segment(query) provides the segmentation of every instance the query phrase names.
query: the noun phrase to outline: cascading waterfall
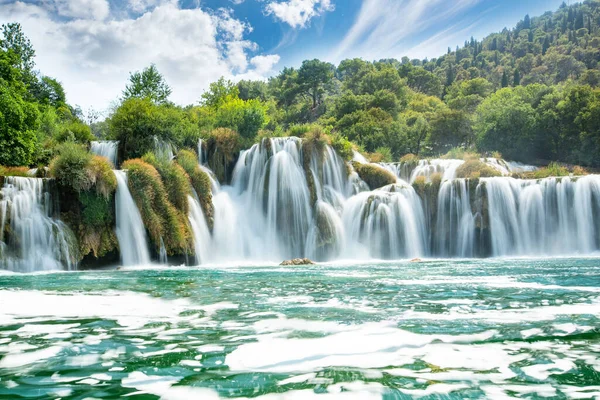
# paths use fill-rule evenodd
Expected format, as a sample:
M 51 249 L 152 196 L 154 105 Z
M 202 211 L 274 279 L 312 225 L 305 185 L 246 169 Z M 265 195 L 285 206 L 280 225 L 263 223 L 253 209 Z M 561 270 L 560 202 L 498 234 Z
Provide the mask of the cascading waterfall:
M 246 260 L 275 261 L 295 257 L 308 257 L 318 260 L 358 258 L 396 259 L 428 256 L 465 258 L 486 255 L 506 256 L 530 254 L 565 254 L 594 252 L 600 247 L 600 238 L 596 228 L 600 222 L 600 177 L 591 176 L 577 179 L 551 178 L 539 181 L 517 180 L 508 177 L 480 179 L 479 186 L 465 179 L 456 179 L 456 170 L 464 160 L 423 160 L 409 168 L 400 164 L 379 164 L 400 178 L 397 184 L 370 191 L 349 163 L 345 163 L 330 146 L 326 146 L 323 154 L 304 154 L 302 140 L 297 138 L 265 139 L 242 153 L 235 167 L 231 186 L 220 186 L 216 180 L 213 185 L 214 227 L 209 231 L 199 207 L 191 207 L 190 219 L 196 240 L 196 249 L 201 262 L 226 262 Z M 429 181 L 436 172 L 442 175 L 439 191 L 420 196 L 436 196 L 432 202 L 419 196 L 411 184 L 419 175 Z M 480 160 L 506 174 L 521 170 L 530 170 L 535 167 L 488 158 Z M 356 153 L 353 161 L 363 163 L 369 162 Z
M 119 141 L 92 141 L 91 144 L 90 151 L 94 154 L 107 158 L 113 165 L 113 166 L 117 167 L 117 159 L 118 147 Z
M 412 187 L 404 185 L 391 185 L 371 192 L 362 192 L 348 200 L 343 210 L 343 220 L 346 231 L 346 243 L 344 253 L 352 258 L 372 258 L 393 259 L 419 257 L 425 254 L 426 246 L 425 225 L 424 216 L 420 200 Z
M 472 257 L 474 253 L 475 221 L 475 217 L 471 207 L 471 202 L 467 179 L 457 179 L 442 182 L 439 190 L 438 197 L 437 214 L 435 227 L 433 252 L 436 256 L 447 257 Z
M 29 272 L 65 269 L 70 270 L 76 267 L 75 261 L 76 246 L 73 235 L 69 228 L 59 220 L 53 217 L 55 208 L 54 200 L 49 190 L 50 181 L 38 178 L 10 177 L 5 177 L 4 185 L 0 193 L 0 238 L 1 268 L 19 272 Z
M 122 264 L 126 266 L 150 264 L 150 257 L 145 228 L 139 211 L 128 188 L 128 183 L 126 171 L 120 170 L 114 170 L 117 180 L 117 188 L 115 200 L 116 214 L 116 232 L 119 244 Z
M 547 178 L 539 181 L 529 180 L 518 180 L 510 178 L 490 178 L 482 179 L 487 194 L 489 213 L 489 224 L 492 252 L 493 256 L 533 255 L 589 254 L 600 249 L 600 239 L 598 229 L 600 225 L 600 176 L 591 175 L 577 178 Z

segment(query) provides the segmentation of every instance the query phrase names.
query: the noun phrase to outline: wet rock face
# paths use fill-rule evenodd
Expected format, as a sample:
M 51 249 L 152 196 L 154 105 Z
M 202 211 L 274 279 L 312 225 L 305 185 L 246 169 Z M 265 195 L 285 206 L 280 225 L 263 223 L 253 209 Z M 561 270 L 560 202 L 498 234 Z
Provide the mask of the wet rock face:
M 315 263 L 309 259 L 307 258 L 298 258 L 284 261 L 279 265 L 284 266 L 291 266 L 310 265 L 315 265 Z

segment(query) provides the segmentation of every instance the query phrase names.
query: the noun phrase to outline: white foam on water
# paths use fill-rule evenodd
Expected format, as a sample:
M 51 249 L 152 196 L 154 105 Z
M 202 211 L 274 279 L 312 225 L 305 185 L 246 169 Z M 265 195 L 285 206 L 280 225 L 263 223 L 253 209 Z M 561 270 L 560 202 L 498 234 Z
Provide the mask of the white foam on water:
M 139 328 L 152 321 L 167 321 L 171 322 L 179 316 L 183 311 L 197 308 L 192 306 L 187 299 L 166 300 L 153 297 L 146 294 L 128 292 L 108 291 L 96 294 L 33 291 L 25 290 L 16 291 L 10 290 L 0 290 L 0 304 L 2 304 L 2 311 L 5 318 L 0 323 L 4 324 L 23 323 L 24 318 L 50 317 L 54 320 L 79 318 L 83 319 L 94 318 L 100 318 L 117 321 L 121 326 L 131 328 Z M 207 305 L 203 309 L 219 309 L 223 306 Z
M 600 298 L 594 298 L 591 303 L 575 304 L 567 304 L 552 306 L 545 306 L 525 309 L 477 310 L 470 313 L 466 313 L 462 310 L 459 311 L 453 310 L 442 314 L 438 313 L 418 312 L 410 310 L 402 313 L 399 319 L 411 319 L 445 321 L 468 320 L 483 320 L 496 323 L 515 323 L 538 321 L 551 321 L 560 316 L 589 315 L 594 316 L 598 314 L 598 310 L 600 306 Z
M 306 339 L 280 337 L 273 335 L 258 335 L 258 342 L 243 344 L 226 356 L 226 363 L 232 371 L 255 371 L 284 373 L 313 371 L 320 368 L 336 366 L 363 368 L 382 368 L 387 366 L 411 364 L 418 358 L 429 357 L 437 363 L 436 352 L 445 351 L 448 355 L 449 350 L 444 348 L 445 343 L 432 343 L 436 341 L 457 344 L 489 339 L 497 333 L 493 331 L 470 335 L 421 335 L 399 329 L 388 323 L 370 323 L 354 326 L 344 326 L 331 323 L 308 321 L 295 320 L 288 327 L 297 327 L 299 331 L 322 331 L 326 329 L 335 333 L 320 338 Z M 488 366 L 487 359 L 501 359 L 505 354 L 497 354 L 489 352 L 486 346 L 462 346 L 456 351 L 452 351 L 456 363 L 467 366 L 474 364 L 478 366 L 477 361 Z M 260 327 L 262 334 L 266 331 Z
M 55 345 L 47 348 L 35 351 L 14 353 L 5 355 L 0 361 L 0 368 L 20 368 L 43 361 L 58 355 L 65 346 L 59 345 Z
M 144 393 L 155 395 L 166 400 L 187 400 L 192 398 L 196 398 L 206 400 L 216 400 L 220 399 L 219 395 L 211 389 L 185 386 L 173 386 L 184 377 L 168 376 L 159 376 L 147 375 L 142 372 L 134 371 L 121 381 L 122 386 L 139 390 Z

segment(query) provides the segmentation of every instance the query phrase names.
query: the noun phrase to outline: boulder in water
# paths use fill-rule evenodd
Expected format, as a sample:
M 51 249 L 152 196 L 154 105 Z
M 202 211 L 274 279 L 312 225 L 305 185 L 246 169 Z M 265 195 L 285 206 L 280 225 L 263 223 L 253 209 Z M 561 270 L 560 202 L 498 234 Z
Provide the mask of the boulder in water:
M 412 263 L 419 263 L 423 261 L 423 260 L 419 258 L 415 258 L 409 261 Z
M 284 261 L 279 265 L 284 266 L 291 266 L 310 265 L 315 265 L 315 263 L 309 259 L 307 258 L 298 258 Z

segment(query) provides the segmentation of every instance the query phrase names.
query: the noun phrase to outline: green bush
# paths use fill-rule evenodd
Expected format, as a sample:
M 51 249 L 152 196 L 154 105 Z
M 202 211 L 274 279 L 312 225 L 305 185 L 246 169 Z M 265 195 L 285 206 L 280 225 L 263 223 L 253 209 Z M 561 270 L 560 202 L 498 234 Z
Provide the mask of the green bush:
M 391 149 L 388 147 L 378 147 L 375 152 L 375 154 L 377 154 L 379 161 L 377 162 L 392 162 L 392 156 Z
M 0 166 L 0 176 L 4 177 L 7 176 L 12 176 L 25 177 L 29 176 L 28 171 L 30 170 L 26 167 L 8 167 Z
M 69 141 L 70 142 L 75 142 L 83 144 L 87 144 L 91 141 L 96 139 L 93 135 L 89 126 L 77 120 L 75 120 L 59 126 L 57 135 L 56 136 L 56 140 L 61 143 Z
M 170 201 L 175 207 L 186 215 L 188 214 L 188 197 L 192 191 L 190 180 L 185 170 L 179 165 L 171 161 L 162 160 L 158 161 L 153 153 L 147 153 L 142 159 L 142 160 L 155 167 L 160 174 Z
M 116 191 L 117 185 L 117 181 L 110 162 L 106 158 L 99 156 L 93 156 L 90 161 L 87 167 L 87 171 L 96 190 L 97 194 L 102 196 L 106 199 L 109 199 L 112 194 Z
M 353 151 L 353 144 L 341 134 L 337 133 L 330 135 L 331 141 L 331 145 L 342 159 L 345 161 L 349 161 L 352 160 L 354 152 Z
M 410 153 L 401 157 L 399 161 L 402 163 L 404 163 L 416 166 L 420 160 L 420 159 L 417 155 L 411 154 Z
M 397 181 L 397 177 L 390 172 L 379 166 L 374 164 L 364 164 L 356 162 L 353 162 L 354 169 L 360 177 L 372 190 L 386 186 L 391 184 L 395 184 Z
M 58 156 L 53 159 L 50 165 L 51 174 L 55 177 L 59 185 L 73 189 L 77 193 L 91 189 L 94 182 L 88 171 L 88 167 L 92 159 L 92 155 L 82 146 L 71 142 L 67 142 L 57 147 Z
M 216 175 L 220 182 L 227 182 L 228 174 L 244 144 L 242 137 L 236 132 L 227 128 L 218 128 L 211 131 L 207 141 L 207 152 L 208 164 L 210 168 Z
M 501 176 L 501 173 L 495 169 L 477 159 L 475 160 L 471 160 L 465 161 L 462 165 L 457 168 L 456 173 L 457 178 L 466 178 L 473 179 L 487 177 L 492 177 Z
M 151 165 L 139 159 L 133 159 L 125 162 L 122 168 L 128 171 L 128 185 L 132 195 L 140 211 L 143 220 L 157 251 L 160 250 L 161 238 L 169 255 L 186 254 L 193 248 L 191 241 L 191 233 L 186 215 L 176 209 L 169 199 L 164 184 L 158 171 Z
M 80 192 L 79 199 L 82 205 L 81 222 L 85 225 L 91 227 L 100 227 L 111 224 L 114 218 L 110 200 L 92 191 Z
M 210 176 L 202 169 L 198 163 L 197 156 L 193 151 L 184 149 L 178 152 L 177 157 L 177 162 L 189 176 L 192 185 L 198 196 L 200 204 L 210 228 L 212 228 L 214 220 L 214 209 L 212 201 L 212 192 Z
M 526 176 L 536 179 L 541 179 L 551 177 L 559 177 L 568 176 L 570 173 L 567 167 L 566 167 L 552 161 L 547 167 L 543 168 L 533 171 Z
M 330 143 L 330 138 L 323 129 L 323 128 L 317 125 L 312 125 L 308 131 L 304 132 L 302 144 L 304 156 L 310 158 L 314 154 L 316 154 L 321 162 L 323 161 L 327 145 L 331 144 Z
M 449 151 L 444 155 L 440 158 L 447 159 L 451 159 L 466 160 L 464 161 L 471 160 L 477 160 L 481 158 L 479 154 L 470 150 L 465 149 L 460 147 L 455 147 Z

